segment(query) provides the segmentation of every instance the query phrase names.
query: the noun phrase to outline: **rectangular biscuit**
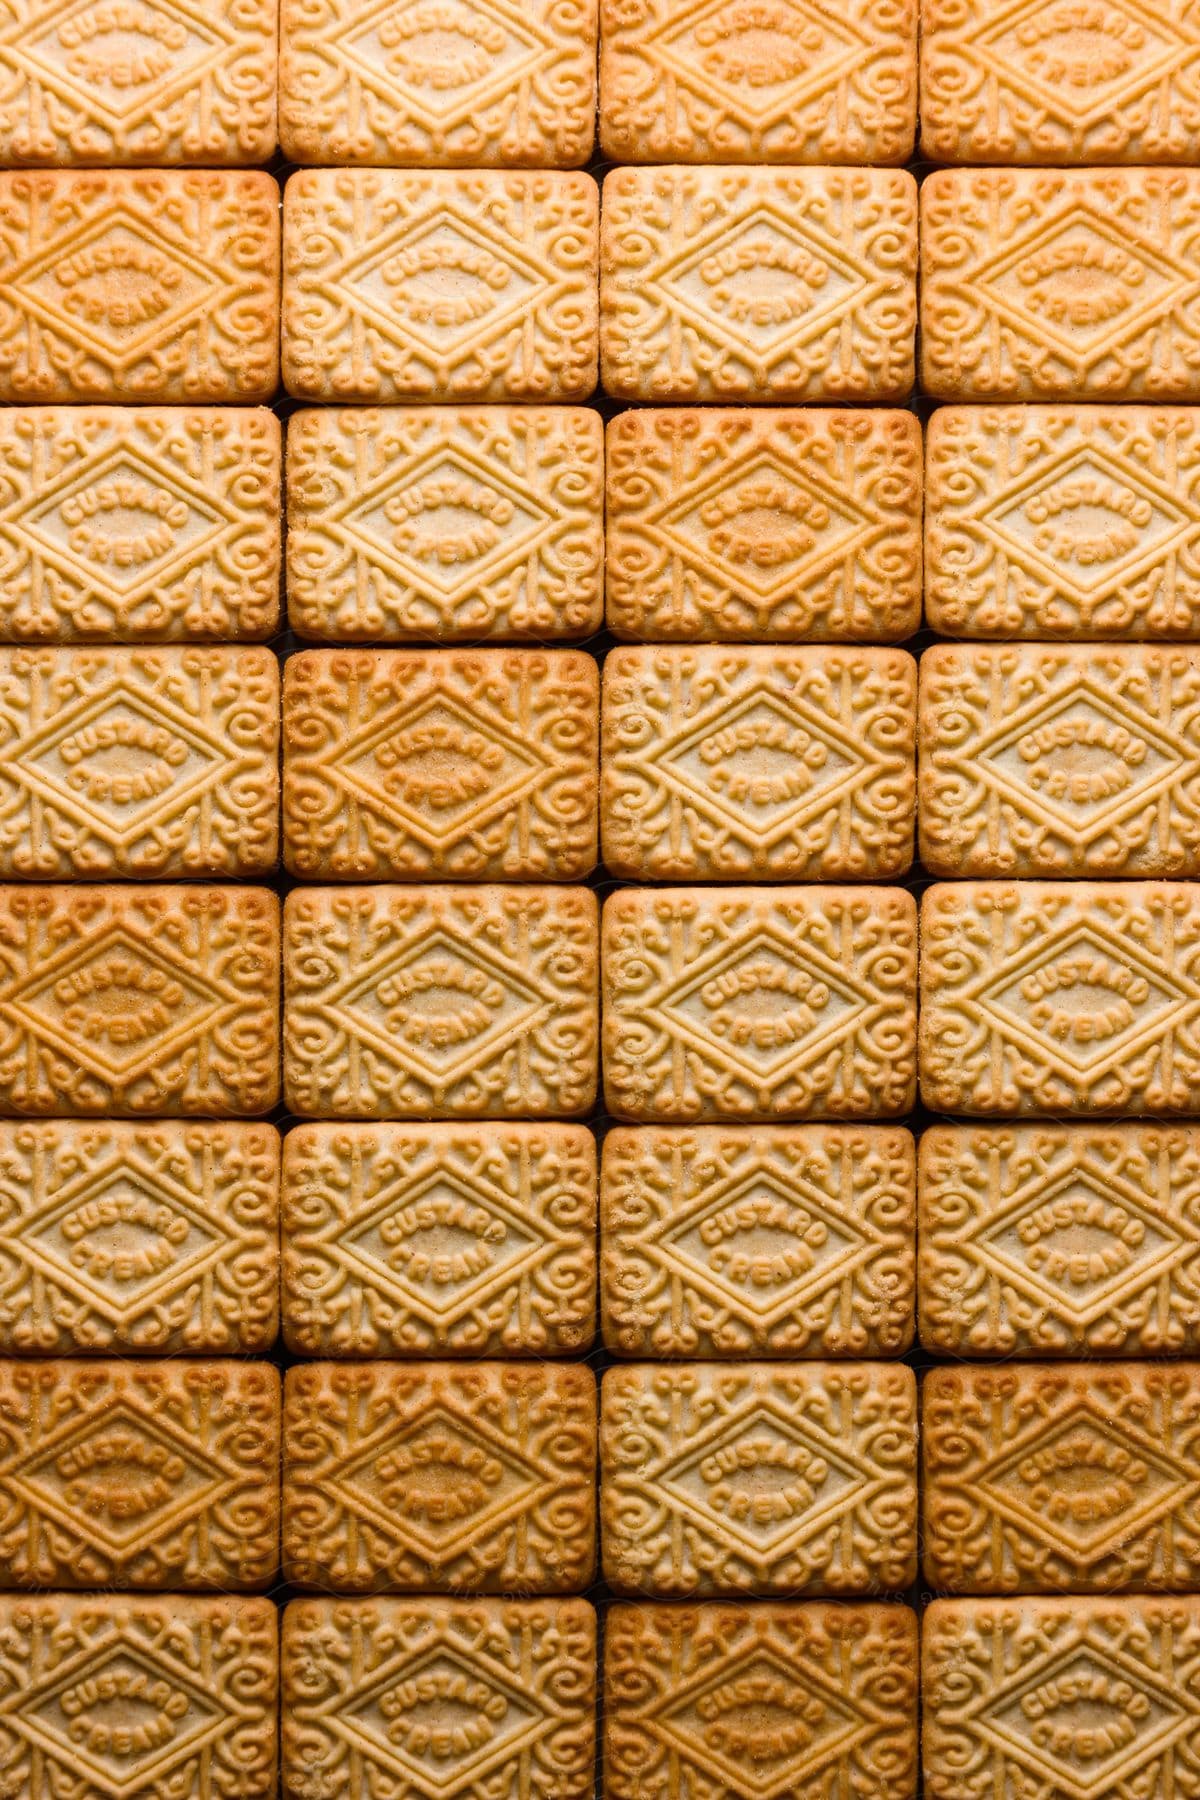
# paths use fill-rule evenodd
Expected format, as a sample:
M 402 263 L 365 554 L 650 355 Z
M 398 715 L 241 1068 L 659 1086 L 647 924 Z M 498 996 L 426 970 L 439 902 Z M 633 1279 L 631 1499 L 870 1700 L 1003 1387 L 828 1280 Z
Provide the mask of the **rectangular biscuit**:
M 912 1342 L 914 1326 L 915 1240 L 915 1147 L 909 1131 L 887 1127 L 787 1126 L 611 1129 L 604 1138 L 601 1179 L 601 1300 L 605 1346 L 617 1355 L 651 1357 L 869 1357 L 901 1354 Z
M 273 871 L 278 858 L 279 772 L 279 667 L 271 649 L 256 647 L 0 648 L 0 811 L 5 819 L 0 874 L 4 879 L 262 875 Z
M 1200 397 L 1200 279 L 1191 254 L 1200 215 L 1200 170 L 1113 169 L 1059 170 L 990 169 L 934 171 L 921 189 L 921 306 L 922 384 L 933 398 L 956 400 L 1115 400 L 1194 401 Z
M 287 1344 L 298 1356 L 449 1356 L 567 1355 L 590 1346 L 595 1324 L 597 1175 L 595 1139 L 584 1126 L 564 1124 L 415 1124 L 297 1126 L 285 1140 L 282 1195 L 283 1325 Z
M 608 1108 L 618 1119 L 651 1122 L 888 1116 L 908 1111 L 914 1102 L 916 1074 L 916 906 L 912 895 L 898 888 L 806 887 L 621 889 L 606 900 L 602 923 L 604 1080 Z
M 279 624 L 281 431 L 278 420 L 267 409 L 90 406 L 0 409 L 0 463 L 6 476 L 0 492 L 0 642 L 147 642 L 266 639 Z
M 921 1342 L 927 1350 L 957 1357 L 1200 1354 L 1200 1130 L 1189 1126 L 1166 1128 L 1141 1122 L 1101 1125 L 936 1126 L 922 1133 L 919 1161 L 919 1285 Z
M 1200 1462 L 1200 1366 L 1193 1363 L 1125 1363 L 1010 1364 L 1003 1368 L 937 1367 L 923 1376 L 921 1421 L 924 1573 L 933 1588 L 953 1593 L 1163 1591 L 1200 1589 Z
M 24 1115 L 253 1115 L 271 1110 L 279 1090 L 279 902 L 263 888 L 226 886 L 143 886 L 100 885 L 0 886 L 0 1113 Z
M 284 155 L 299 164 L 452 167 L 574 167 L 588 162 L 595 137 L 597 0 L 532 0 L 518 9 L 501 0 L 455 0 L 434 7 L 387 4 L 364 9 L 358 0 L 283 0 L 280 11 L 280 139 Z
M 921 623 L 921 426 L 909 411 L 725 407 L 634 409 L 609 420 L 606 436 L 606 622 L 618 639 L 699 642 L 889 641 L 909 637 Z
M 917 665 L 907 652 L 885 648 L 661 646 L 612 649 L 604 661 L 600 807 L 604 864 L 611 875 L 627 879 L 681 881 L 878 879 L 904 873 L 912 861 L 916 793 L 915 732 Z
M 267 1588 L 278 1569 L 280 1377 L 267 1363 L 177 1360 L 0 1361 L 0 1417 L 4 1423 L 0 1478 L 6 1504 L 0 1523 L 0 1586 L 23 1588 L 219 1589 L 245 1591 Z
M 1200 649 L 1022 644 L 1001 646 L 932 646 L 920 660 L 920 855 L 929 873 L 950 876 L 1194 876 L 1200 873 Z
M 836 15 L 794 6 L 745 7 L 722 0 L 697 8 L 675 0 L 601 0 L 600 137 L 604 156 L 616 163 L 901 164 L 912 155 L 917 111 L 917 0 L 906 0 L 884 11 L 863 0 L 852 0 Z
M 279 1321 L 279 1134 L 272 1125 L 165 1120 L 149 1124 L 69 1121 L 0 1123 L 0 1351 L 10 1354 L 148 1353 L 177 1355 L 268 1351 L 274 1346 Z
M 279 187 L 264 172 L 107 171 L 0 174 L 0 297 L 6 324 L 0 347 L 0 402 L 104 401 L 133 402 L 250 402 L 271 399 L 277 383 L 279 307 Z
M 640 1800 L 651 1791 L 662 1800 L 742 1800 L 749 1794 L 796 1800 L 802 1795 L 854 1794 L 864 1800 L 914 1800 L 917 1776 L 917 1617 L 911 1610 L 894 1604 L 763 1603 L 681 1606 L 615 1604 L 605 1614 L 605 1800 Z
M 646 401 L 856 402 L 906 400 L 913 383 L 916 312 L 917 210 L 915 181 L 905 170 L 682 168 L 619 168 L 606 175 L 601 229 L 600 348 L 603 386 L 613 398 Z
M 285 667 L 283 813 L 285 862 L 292 873 L 309 880 L 580 880 L 596 866 L 599 673 L 595 658 L 575 650 L 438 650 L 308 651 L 289 658 Z
M 288 1581 L 346 1593 L 402 1591 L 556 1594 L 586 1588 L 592 1574 L 595 1544 L 595 1380 L 586 1365 L 477 1362 L 470 1365 L 380 1362 L 354 1365 L 311 1363 L 291 1367 L 285 1385 L 283 1512 L 284 1567 Z
M 603 1377 L 600 1438 L 603 1569 L 616 1593 L 703 1598 L 712 1595 L 854 1595 L 902 1590 L 916 1574 L 916 1385 L 909 1367 L 874 1363 L 738 1364 L 639 1364 L 611 1369 Z
M 29 0 L 0 21 L 0 52 L 6 71 L 5 107 L 0 120 L 0 166 L 171 165 L 236 165 L 268 162 L 276 149 L 276 10 L 272 0 L 211 0 L 199 15 L 171 0 L 136 0 L 136 4 L 62 7 L 57 0 Z
M 289 178 L 284 195 L 283 381 L 297 398 L 331 401 L 581 400 L 596 388 L 598 220 L 599 191 L 593 177 L 582 172 L 424 171 L 373 169 L 304 169 Z
M 452 406 L 301 410 L 288 421 L 287 503 L 288 521 L 287 572 L 289 623 L 298 636 L 313 640 L 435 643 L 572 639 L 599 631 L 603 616 L 603 424 L 599 414 L 581 407 Z
M 122 1796 L 124 1800 L 148 1800 L 159 1794 L 207 1796 L 213 1800 L 273 1793 L 277 1770 L 278 1658 L 276 1610 L 270 1599 L 180 1595 L 158 1597 L 117 1594 L 0 1595 L 0 1628 L 6 1651 L 0 1678 L 0 1765 L 21 1800 L 57 1800 L 66 1791 Z
M 411 1598 L 307 1599 L 290 1602 L 282 1617 L 282 1784 L 285 1800 L 298 1800 L 343 1782 L 348 1742 L 357 1777 L 347 1792 L 425 1795 L 454 1800 L 489 1791 L 513 1800 L 591 1800 L 595 1786 L 596 1615 L 587 1601 Z
M 991 882 L 934 884 L 922 896 L 920 1070 L 922 1100 L 930 1110 L 974 1115 L 1122 1115 L 1191 1113 L 1200 1110 L 1200 986 L 1194 969 L 1200 938 L 1200 884 L 1161 882 Z
M 1036 1793 L 1045 1800 L 1121 1800 L 1125 1795 L 1185 1796 L 1193 1785 L 1200 1735 L 1197 1671 L 1200 1666 L 1200 1600 L 1181 1596 L 1136 1598 L 1009 1598 L 1000 1603 L 983 1600 L 936 1600 L 922 1618 L 923 1782 L 927 1800 L 962 1800 L 964 1765 L 981 1793 L 998 1796 Z
M 588 888 L 479 885 L 293 889 L 285 904 L 285 1084 L 289 1109 L 308 1117 L 411 1118 L 575 1117 L 591 1110 L 597 1083 L 597 901 Z
M 926 427 L 926 608 L 929 625 L 947 636 L 968 638 L 1195 640 L 1199 635 L 1200 597 L 1200 425 L 1192 408 L 1129 406 L 943 407 L 934 412 Z

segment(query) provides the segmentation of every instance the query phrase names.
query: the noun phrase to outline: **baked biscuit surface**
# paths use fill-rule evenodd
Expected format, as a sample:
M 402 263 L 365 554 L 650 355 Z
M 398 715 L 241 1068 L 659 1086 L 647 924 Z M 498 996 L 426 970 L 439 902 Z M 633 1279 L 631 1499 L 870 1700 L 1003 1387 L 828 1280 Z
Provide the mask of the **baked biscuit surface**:
M 145 171 L 0 174 L 0 296 L 5 312 L 0 341 L 0 400 L 34 402 L 105 400 L 125 402 L 261 401 L 273 397 L 278 372 L 279 274 L 278 186 L 265 172 Z
M 917 242 L 915 182 L 907 172 L 878 170 L 673 168 L 618 168 L 605 178 L 601 235 L 601 359 L 604 388 L 613 397 L 647 401 L 860 401 L 905 399 L 912 385 Z
M 718 0 L 693 8 L 674 0 L 604 0 L 601 8 L 600 129 L 603 153 L 614 162 L 896 164 L 911 155 L 916 117 L 916 0 L 883 9 L 858 0 L 839 8 L 790 0 L 750 7 Z
M 403 0 L 382 0 L 367 8 L 347 0 L 285 0 L 280 21 L 280 135 L 284 154 L 297 163 L 429 166 L 569 167 L 587 162 L 594 136 L 596 29 L 596 0 L 538 0 L 519 6 L 508 0 L 452 0 L 448 3 L 406 5 Z
M 302 410 L 288 424 L 288 620 L 297 634 L 312 640 L 416 642 L 571 639 L 599 630 L 602 620 L 604 426 L 596 413 L 576 407 L 412 407 L 348 411 Z

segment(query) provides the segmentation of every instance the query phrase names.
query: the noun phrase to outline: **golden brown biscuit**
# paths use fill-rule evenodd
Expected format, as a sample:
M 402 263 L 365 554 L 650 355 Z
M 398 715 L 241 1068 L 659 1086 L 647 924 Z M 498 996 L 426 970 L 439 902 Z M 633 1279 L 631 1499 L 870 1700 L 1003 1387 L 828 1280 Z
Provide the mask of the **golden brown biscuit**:
M 947 635 L 966 638 L 1099 639 L 1194 639 L 1200 635 L 1200 577 L 1200 430 L 1193 409 L 1175 407 L 963 406 L 935 410 L 926 427 L 926 607 L 929 625 Z
M 1200 1706 L 1196 1676 L 1200 1646 L 1200 1600 L 1174 1595 L 1169 1598 L 1022 1598 L 936 1601 L 923 1613 L 922 1629 L 923 1782 L 928 1800 L 963 1800 L 963 1767 L 968 1765 L 982 1795 L 1037 1794 L 1045 1800 L 1121 1800 L 1132 1794 L 1186 1795 L 1200 1751 Z
M 293 890 L 285 907 L 285 1079 L 289 1108 L 309 1117 L 573 1117 L 590 1111 L 597 1084 L 597 902 L 590 889 L 485 885 L 473 887 L 405 886 Z
M 922 1099 L 933 1110 L 978 1115 L 1120 1115 L 1188 1113 L 1200 1110 L 1200 988 L 1196 968 L 1200 939 L 1200 885 L 1162 882 L 993 882 L 935 884 L 922 896 L 920 1070 Z
M 619 638 L 705 642 L 888 641 L 915 633 L 921 621 L 921 428 L 908 411 L 727 408 L 639 409 L 620 413 L 607 426 L 607 625 Z
M 268 410 L 91 406 L 0 409 L 0 459 L 6 476 L 0 491 L 0 642 L 143 642 L 265 639 L 275 632 L 279 619 L 281 437 L 279 423 Z
M 285 156 L 301 164 L 567 168 L 587 162 L 594 139 L 597 21 L 595 0 L 537 0 L 517 8 L 501 0 L 440 0 L 434 4 L 387 0 L 366 10 L 355 0 L 283 0 L 280 22 L 280 139 Z
M 875 879 L 903 873 L 912 862 L 916 788 L 915 753 L 916 661 L 904 651 L 877 648 L 662 646 L 614 649 L 605 659 L 600 807 L 604 862 L 611 875 L 632 879 L 682 881 Z
M 599 414 L 579 407 L 439 407 L 299 411 L 288 422 L 288 621 L 299 636 L 316 640 L 450 643 L 494 639 L 570 639 L 598 631 L 602 622 L 604 428 Z
M 601 1297 L 605 1344 L 611 1352 L 633 1356 L 877 1356 L 901 1353 L 909 1347 L 914 1331 L 915 1151 L 910 1132 L 889 1127 L 613 1128 L 604 1139 L 601 1184 Z
M 284 1333 L 291 1350 L 309 1356 L 543 1356 L 583 1350 L 590 1344 L 595 1324 L 597 1175 L 595 1141 L 585 1126 L 513 1123 L 503 1125 L 403 1124 L 298 1126 L 286 1136 L 282 1197 Z
M 926 1349 L 959 1357 L 1197 1354 L 1200 1350 L 1200 1130 L 1126 1123 L 1109 1125 L 938 1126 L 922 1134 L 919 1165 L 919 1287 L 921 1340 Z
M 698 8 L 677 0 L 601 0 L 600 135 L 604 155 L 615 162 L 901 164 L 912 154 L 916 119 L 916 0 L 881 9 L 857 0 L 835 13 L 785 0 L 763 5 L 744 5 L 735 0 L 709 0 Z
M 55 1594 L 0 1596 L 0 1631 L 6 1651 L 0 1674 L 0 1761 L 13 1792 L 26 1800 L 57 1800 L 64 1790 L 122 1800 L 150 1800 L 151 1795 L 206 1796 L 243 1795 L 248 1800 L 263 1800 L 275 1791 L 277 1758 L 278 1660 L 276 1609 L 270 1600 L 207 1597 Z
M 921 1422 L 924 1570 L 930 1585 L 947 1592 L 974 1593 L 1196 1590 L 1200 1585 L 1200 1368 L 1194 1363 L 1012 1364 L 1005 1368 L 934 1368 L 923 1377 Z
M 350 1593 L 394 1590 L 559 1593 L 587 1587 L 594 1565 L 595 1381 L 586 1365 L 482 1363 L 467 1365 L 428 1363 L 308 1364 L 291 1367 L 286 1377 L 283 1486 L 285 1571 L 292 1582 Z
M 279 1092 L 279 903 L 274 893 L 255 887 L 84 885 L 0 887 L 0 1112 L 28 1115 L 253 1115 L 271 1110 Z
M 1193 876 L 1200 873 L 1200 650 L 1112 644 L 1096 647 L 1031 645 L 930 647 L 920 662 L 920 845 L 923 864 L 933 874 L 955 876 Z
M 234 165 L 267 162 L 276 149 L 276 13 L 271 0 L 213 0 L 198 14 L 177 0 L 133 0 L 116 4 L 62 6 L 59 0 L 32 0 L 0 21 L 0 51 L 6 70 L 5 105 L 0 117 L 0 163 L 7 165 Z
M 702 1791 L 711 1800 L 798 1800 L 801 1795 L 842 1792 L 870 1800 L 913 1800 L 917 1774 L 917 1619 L 907 1607 L 865 1604 L 764 1604 L 669 1606 L 616 1604 L 607 1611 L 605 1638 L 605 1800 L 638 1800 L 651 1791 L 663 1800 L 687 1800 Z
M 604 1076 L 608 1107 L 618 1118 L 651 1122 L 702 1120 L 886 1116 L 904 1112 L 913 1105 L 916 1075 L 916 905 L 911 895 L 897 888 L 807 887 L 627 889 L 609 896 L 603 914 Z
M 591 1800 L 595 1782 L 596 1617 L 586 1600 L 403 1599 L 293 1601 L 283 1613 L 281 1651 L 284 1684 L 282 1777 L 285 1800 L 306 1800 L 321 1782 L 340 1783 L 348 1752 L 365 1792 L 422 1795 L 434 1800 L 467 1800 L 488 1790 L 516 1800 Z
M 852 1595 L 900 1590 L 914 1581 L 916 1568 L 916 1391 L 913 1371 L 901 1365 L 869 1364 L 640 1364 L 608 1370 L 603 1379 L 600 1445 L 604 1576 L 618 1593 L 700 1597 L 725 1594 Z
M 21 648 L 0 649 L 0 876 L 12 878 L 255 876 L 273 871 L 278 857 L 279 775 L 279 671 L 273 651 L 263 648 Z
M 290 394 L 318 401 L 585 400 L 596 387 L 598 216 L 599 190 L 591 175 L 575 172 L 432 171 L 307 169 L 288 179 L 284 200 L 283 380 Z
M 292 873 L 308 879 L 577 880 L 589 874 L 597 862 L 599 673 L 594 657 L 572 650 L 311 651 L 290 657 L 284 670 L 284 857 Z
M 5 313 L 0 342 L 0 401 L 259 401 L 271 398 L 277 383 L 279 303 L 279 187 L 263 172 L 125 171 L 0 174 L 0 301 Z
M 921 47 L 921 145 L 924 155 L 939 162 L 1037 165 L 1194 163 L 1200 153 L 1200 27 L 1193 12 L 1178 0 L 1145 6 L 1079 6 L 1070 0 L 999 7 L 978 0 L 923 0 Z
M 179 1360 L 0 1362 L 0 1489 L 6 1498 L 0 1521 L 0 1584 L 18 1588 L 259 1589 L 268 1587 L 278 1567 L 280 1383 L 278 1370 L 266 1363 Z
M 616 398 L 646 401 L 892 401 L 906 399 L 913 383 L 917 241 L 916 188 L 912 175 L 896 170 L 672 168 L 619 168 L 606 176 L 601 237 L 601 365 L 604 388 Z
M 279 1134 L 272 1125 L 163 1121 L 148 1124 L 61 1121 L 0 1123 L 0 1350 L 13 1354 L 105 1352 L 200 1354 L 270 1350 L 279 1320 Z
M 1200 395 L 1200 280 L 1190 251 L 1200 218 L 1200 170 L 1113 170 L 1059 171 L 992 169 L 935 171 L 921 186 L 921 304 L 922 384 L 933 398 L 969 400 L 1196 400 Z

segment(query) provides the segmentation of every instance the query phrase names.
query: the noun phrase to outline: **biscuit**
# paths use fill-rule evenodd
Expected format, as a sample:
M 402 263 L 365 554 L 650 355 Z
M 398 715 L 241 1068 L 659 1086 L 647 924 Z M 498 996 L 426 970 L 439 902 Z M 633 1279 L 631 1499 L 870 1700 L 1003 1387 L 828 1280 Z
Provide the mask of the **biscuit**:
M 282 1738 L 284 1800 L 301 1800 L 342 1783 L 348 1754 L 356 1771 L 353 1792 L 427 1795 L 433 1800 L 467 1800 L 486 1791 L 519 1800 L 591 1800 L 595 1778 L 596 1616 L 586 1600 L 402 1599 L 292 1601 L 283 1614 L 281 1653 L 284 1687 Z
M 915 1152 L 911 1134 L 900 1128 L 783 1126 L 758 1128 L 612 1129 L 604 1139 L 601 1184 L 601 1295 L 605 1344 L 619 1356 L 756 1356 L 868 1357 L 903 1353 L 911 1344 L 914 1330 Z
M 275 655 L 268 648 L 0 649 L 0 875 L 6 878 L 253 876 L 273 871 L 278 857 L 279 672 Z
M 984 638 L 1193 640 L 1200 635 L 1200 429 L 1192 409 L 1167 407 L 971 406 L 939 408 L 926 425 L 926 609 L 929 626 L 951 637 Z
M 937 1367 L 923 1377 L 921 1422 L 924 1572 L 932 1587 L 954 1593 L 1158 1591 L 1200 1589 L 1200 1369 L 1196 1364 L 1117 1363 L 1011 1364 L 1004 1368 Z
M 1057 165 L 1194 163 L 1200 155 L 1200 113 L 1197 108 L 1200 67 L 1200 26 L 1191 10 L 1174 0 L 1148 8 L 1129 6 L 1018 5 L 999 9 L 982 0 L 923 0 L 920 67 L 922 152 L 935 161 L 957 163 Z
M 578 880 L 589 874 L 596 864 L 599 673 L 595 658 L 574 650 L 311 651 L 290 657 L 285 669 L 283 814 L 286 864 L 294 875 L 316 880 Z
M 268 1351 L 274 1345 L 279 1317 L 279 1134 L 271 1124 L 217 1124 L 169 1120 L 150 1125 L 103 1122 L 0 1123 L 0 1351 L 11 1354 L 108 1352 L 181 1354 Z
M 324 401 L 580 400 L 596 388 L 599 189 L 587 173 L 306 169 L 290 176 L 284 196 L 283 379 L 291 395 Z
M 143 642 L 267 639 L 279 624 L 281 434 L 278 420 L 268 410 L 86 406 L 0 409 L 0 642 Z
M 621 413 L 607 426 L 607 624 L 618 638 L 707 642 L 886 641 L 911 636 L 921 622 L 921 428 L 914 414 L 891 410 L 639 409 Z
M 601 787 L 603 858 L 611 875 L 636 880 L 698 881 L 875 879 L 904 873 L 912 861 L 916 787 L 915 756 L 916 662 L 904 651 L 877 648 L 671 647 L 614 649 L 605 658 Z
M 921 1341 L 926 1349 L 958 1357 L 1200 1354 L 1200 1130 L 1129 1123 L 1104 1126 L 1073 1125 L 934 1127 L 922 1134 L 919 1164 L 919 1278 Z
M 0 401 L 247 402 L 271 399 L 277 383 L 279 303 L 279 189 L 273 178 L 263 172 L 125 171 L 0 174 Z
M 5 103 L 0 115 L 0 165 L 236 165 L 268 162 L 276 148 L 276 12 L 271 0 L 214 0 L 198 15 L 178 0 L 136 0 L 136 5 L 64 7 L 56 0 L 33 0 L 0 20 L 0 51 L 6 71 Z
M 923 653 L 920 668 L 920 840 L 922 861 L 929 873 L 954 876 L 1192 876 L 1200 874 L 1200 650 L 1117 645 L 1091 647 L 1032 645 L 933 647 Z
M 595 1326 L 597 1172 L 594 1138 L 582 1125 L 313 1125 L 296 1127 L 286 1136 L 282 1202 L 284 1332 L 290 1349 L 306 1356 L 496 1356 L 565 1354 L 589 1347 Z
M 908 1111 L 914 1102 L 916 1073 L 916 907 L 912 895 L 897 888 L 815 888 L 625 889 L 608 898 L 603 914 L 604 1074 L 608 1109 L 620 1119 L 666 1123 L 696 1120 L 887 1116 Z
M 933 398 L 971 400 L 1195 400 L 1200 397 L 1200 278 L 1191 252 L 1200 219 L 1200 170 L 1106 169 L 1075 171 L 989 169 L 936 171 L 923 182 L 921 196 L 921 327 L 923 387 Z
M 764 1604 L 677 1606 L 615 1604 L 607 1613 L 605 1637 L 605 1800 L 641 1800 L 650 1792 L 666 1800 L 688 1800 L 701 1792 L 711 1800 L 797 1800 L 800 1795 L 852 1793 L 864 1800 L 911 1800 L 917 1789 L 917 1619 L 908 1608 L 895 1605 Z
M 0 1586 L 9 1587 L 254 1590 L 268 1587 L 278 1566 L 280 1402 L 280 1374 L 269 1364 L 230 1361 L 64 1361 L 0 1362 L 0 1488 L 6 1498 L 0 1521 Z
M 900 1590 L 911 1584 L 916 1574 L 916 1391 L 914 1373 L 902 1364 L 741 1364 L 640 1364 L 608 1370 L 603 1379 L 600 1442 L 604 1576 L 618 1593 L 675 1596 L 771 1594 L 852 1595 Z
M 885 10 L 857 0 L 836 14 L 790 3 L 749 7 L 721 0 L 690 8 L 681 0 L 601 0 L 600 135 L 604 156 L 617 163 L 901 164 L 912 155 L 917 109 L 916 0 L 906 0 Z
M 517 9 L 505 0 L 457 0 L 412 6 L 393 0 L 365 9 L 354 0 L 283 0 L 280 22 L 280 139 L 285 156 L 300 164 L 566 168 L 587 162 L 593 145 L 596 83 L 597 0 L 533 0 Z
M 0 886 L 0 1113 L 27 1115 L 251 1115 L 269 1111 L 278 1098 L 279 905 L 274 893 L 254 887 L 64 885 L 32 887 Z
M 916 185 L 910 173 L 896 170 L 676 168 L 620 168 L 606 175 L 601 232 L 601 366 L 604 389 L 615 398 L 649 401 L 893 401 L 906 399 L 913 385 L 917 240 Z
M 0 1762 L 12 1792 L 27 1800 L 55 1800 L 65 1792 L 146 1800 L 161 1794 L 264 1799 L 275 1791 L 277 1757 L 278 1657 L 276 1610 L 269 1599 L 53 1594 L 0 1596 L 0 1631 L 6 1651 L 0 1674 Z
M 306 1364 L 291 1367 L 286 1376 L 283 1503 L 284 1567 L 289 1581 L 348 1593 L 392 1590 L 557 1593 L 586 1588 L 593 1570 L 595 1543 L 595 1382 L 588 1367 L 577 1364 L 379 1364 Z
M 935 1601 L 922 1619 L 923 1782 L 928 1800 L 962 1800 L 964 1765 L 981 1795 L 1037 1794 L 1045 1800 L 1120 1800 L 1126 1795 L 1186 1795 L 1200 1754 L 1200 1707 L 1196 1679 L 1200 1647 L 1200 1601 L 1176 1595 L 1165 1601 L 1151 1598 L 1014 1598 L 998 1604 L 981 1601 Z
M 599 631 L 603 620 L 603 425 L 599 414 L 580 407 L 440 407 L 299 411 L 288 422 L 288 601 L 290 626 L 300 637 L 338 642 L 414 641 L 441 644 L 467 641 L 578 638 Z
M 597 1085 L 597 901 L 590 889 L 574 888 L 434 885 L 293 890 L 285 906 L 285 1082 L 289 1109 L 309 1117 L 482 1118 L 578 1116 L 591 1110 Z
M 922 896 L 920 1072 L 923 1103 L 932 1110 L 982 1115 L 1121 1115 L 1191 1113 L 1200 1110 L 1200 983 L 1196 966 L 1200 939 L 1200 885 L 1163 882 L 993 882 L 935 884 Z

